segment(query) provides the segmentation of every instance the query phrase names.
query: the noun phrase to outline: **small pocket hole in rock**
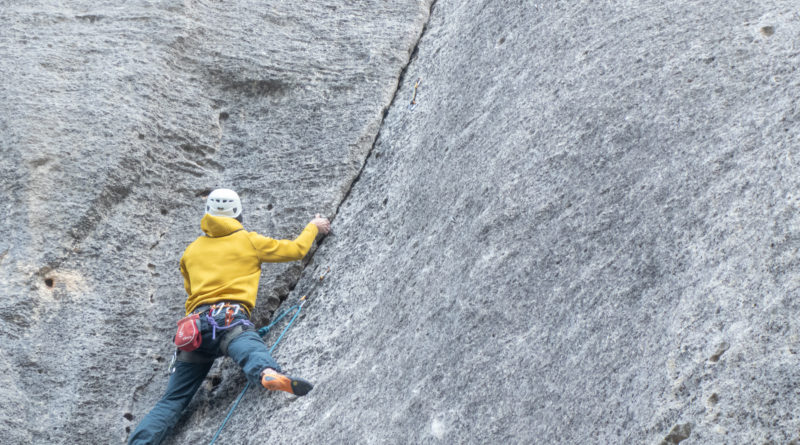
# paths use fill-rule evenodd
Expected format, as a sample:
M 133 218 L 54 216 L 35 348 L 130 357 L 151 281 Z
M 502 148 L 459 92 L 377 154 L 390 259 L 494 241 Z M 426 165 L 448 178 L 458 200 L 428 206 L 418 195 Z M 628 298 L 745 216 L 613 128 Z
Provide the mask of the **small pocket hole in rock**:
M 46 278 L 44 281 L 45 285 L 49 288 L 53 288 L 54 284 L 54 280 L 51 278 Z
M 213 376 L 210 382 L 212 386 L 212 389 L 215 388 L 220 385 L 222 381 L 222 377 L 218 376 Z
M 714 363 L 718 362 L 723 354 L 730 348 L 730 344 L 726 342 L 721 342 L 718 346 L 716 351 L 709 359 L 710 362 Z

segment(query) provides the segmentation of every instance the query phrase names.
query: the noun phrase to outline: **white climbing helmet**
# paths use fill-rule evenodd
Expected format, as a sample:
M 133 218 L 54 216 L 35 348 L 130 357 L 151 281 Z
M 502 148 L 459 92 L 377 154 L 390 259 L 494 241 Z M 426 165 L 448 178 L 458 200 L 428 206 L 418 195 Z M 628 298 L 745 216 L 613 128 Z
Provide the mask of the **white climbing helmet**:
M 215 216 L 222 216 L 236 218 L 242 213 L 242 208 L 240 199 L 238 195 L 235 191 L 228 189 L 216 189 L 209 194 L 206 205 L 206 213 Z

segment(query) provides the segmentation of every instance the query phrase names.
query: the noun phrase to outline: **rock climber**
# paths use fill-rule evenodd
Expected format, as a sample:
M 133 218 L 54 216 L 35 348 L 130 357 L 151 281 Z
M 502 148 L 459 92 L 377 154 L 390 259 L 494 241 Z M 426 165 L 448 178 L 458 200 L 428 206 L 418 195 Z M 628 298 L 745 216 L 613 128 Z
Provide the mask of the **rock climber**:
M 205 235 L 198 238 L 187 247 L 180 261 L 180 268 L 188 297 L 185 304 L 186 317 L 180 321 L 174 342 L 179 347 L 165 393 L 150 412 L 143 418 L 129 439 L 128 444 L 159 444 L 173 427 L 208 373 L 215 359 L 224 355 L 231 357 L 241 368 L 252 384 L 259 383 L 268 390 L 283 391 L 299 396 L 307 394 L 314 386 L 304 379 L 284 375 L 249 319 L 256 302 L 262 262 L 284 262 L 303 259 L 318 234 L 327 234 L 330 229 L 330 221 L 317 214 L 295 240 L 277 240 L 252 232 L 245 231 L 242 224 L 242 203 L 236 192 L 228 189 L 216 189 L 208 195 L 201 227 Z

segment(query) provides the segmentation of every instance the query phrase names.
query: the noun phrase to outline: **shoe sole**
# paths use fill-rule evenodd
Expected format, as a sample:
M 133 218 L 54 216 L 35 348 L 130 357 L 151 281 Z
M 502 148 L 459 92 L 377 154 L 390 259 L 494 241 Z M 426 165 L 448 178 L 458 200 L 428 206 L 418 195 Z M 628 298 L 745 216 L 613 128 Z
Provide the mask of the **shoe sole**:
M 292 393 L 298 396 L 304 396 L 313 389 L 313 385 L 309 382 L 303 379 L 297 378 L 293 378 L 291 384 L 292 389 Z
M 286 376 L 278 375 L 280 376 L 270 376 L 271 380 L 264 381 L 262 377 L 262 386 L 269 390 L 287 392 L 299 396 L 306 395 L 313 387 L 312 383 L 300 378 L 290 378 Z

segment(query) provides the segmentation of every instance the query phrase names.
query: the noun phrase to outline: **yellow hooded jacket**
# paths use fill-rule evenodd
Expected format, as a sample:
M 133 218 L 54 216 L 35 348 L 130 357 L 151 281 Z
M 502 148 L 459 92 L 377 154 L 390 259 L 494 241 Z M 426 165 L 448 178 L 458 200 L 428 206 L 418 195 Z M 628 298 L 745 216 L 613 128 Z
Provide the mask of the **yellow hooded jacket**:
M 198 238 L 187 247 L 180 261 L 180 267 L 186 291 L 189 295 L 185 304 L 186 314 L 191 313 L 196 307 L 221 301 L 232 301 L 241 303 L 250 311 L 254 308 L 261 272 L 261 262 L 284 262 L 302 259 L 310 248 L 318 232 L 316 225 L 309 223 L 295 240 L 277 240 L 244 230 L 242 224 L 234 218 L 213 216 L 206 214 L 201 221 L 201 228 L 207 234 Z

